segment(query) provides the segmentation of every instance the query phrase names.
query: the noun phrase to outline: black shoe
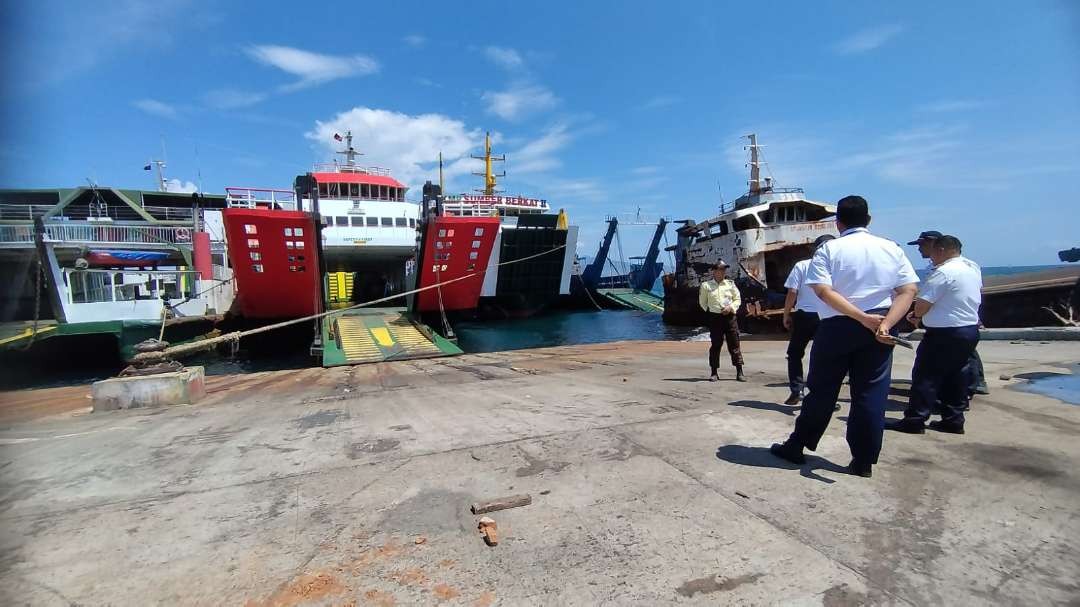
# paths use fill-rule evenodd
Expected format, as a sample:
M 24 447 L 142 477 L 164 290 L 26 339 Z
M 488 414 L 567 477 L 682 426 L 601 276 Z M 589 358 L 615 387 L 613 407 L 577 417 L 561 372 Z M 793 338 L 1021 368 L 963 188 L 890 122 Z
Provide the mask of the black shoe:
M 743 371 L 743 367 L 741 365 L 736 368 L 737 369 L 736 380 L 740 382 L 746 382 L 747 380 L 746 376 L 745 376 Z
M 847 472 L 852 475 L 859 476 L 865 478 L 872 478 L 872 464 L 865 464 L 856 460 L 853 460 L 847 467 Z
M 798 405 L 801 399 L 800 394 L 796 393 L 792 393 L 784 402 L 785 405 L 791 406 Z
M 770 448 L 770 452 L 774 455 L 793 464 L 801 465 L 805 463 L 805 457 L 802 451 L 802 447 L 794 443 L 789 440 L 782 443 L 773 444 Z
M 964 425 L 963 423 L 949 422 L 942 420 L 936 420 L 929 423 L 928 427 L 933 430 L 946 433 L 959 434 L 965 434 Z
M 983 395 L 987 395 L 990 393 L 987 385 L 983 384 L 975 387 L 974 394 Z
M 887 419 L 885 423 L 885 429 L 912 434 L 925 434 L 925 426 L 923 422 L 910 418 L 903 418 L 901 419 Z

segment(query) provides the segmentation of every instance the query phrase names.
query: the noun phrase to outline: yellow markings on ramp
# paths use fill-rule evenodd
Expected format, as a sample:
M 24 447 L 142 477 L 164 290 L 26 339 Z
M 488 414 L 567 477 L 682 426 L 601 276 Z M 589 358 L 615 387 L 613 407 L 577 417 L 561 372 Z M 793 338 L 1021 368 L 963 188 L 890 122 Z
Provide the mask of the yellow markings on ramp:
M 385 347 L 389 347 L 394 345 L 394 340 L 387 329 L 383 327 L 374 327 L 369 329 L 371 333 L 379 345 Z

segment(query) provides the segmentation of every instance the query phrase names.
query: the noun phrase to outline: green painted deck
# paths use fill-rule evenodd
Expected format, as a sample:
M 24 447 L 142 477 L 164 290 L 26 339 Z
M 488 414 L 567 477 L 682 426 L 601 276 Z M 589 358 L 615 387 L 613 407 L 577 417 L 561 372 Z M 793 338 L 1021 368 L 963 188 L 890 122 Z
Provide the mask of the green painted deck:
M 613 289 L 598 289 L 597 293 L 609 301 L 626 308 L 649 312 L 664 312 L 663 298 L 651 292 L 626 288 L 617 288 Z
M 373 308 L 353 310 L 323 318 L 323 367 L 363 364 L 395 360 L 429 358 L 459 355 L 463 353 L 455 344 L 443 338 L 426 326 L 410 319 L 405 308 Z

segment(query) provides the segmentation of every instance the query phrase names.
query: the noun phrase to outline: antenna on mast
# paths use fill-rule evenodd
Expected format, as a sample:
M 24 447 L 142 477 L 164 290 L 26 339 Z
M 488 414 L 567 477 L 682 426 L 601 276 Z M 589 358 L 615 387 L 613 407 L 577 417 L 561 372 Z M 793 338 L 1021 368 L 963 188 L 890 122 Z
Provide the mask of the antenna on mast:
M 755 195 L 761 193 L 760 176 L 759 147 L 757 143 L 756 134 L 752 133 L 746 136 L 750 142 L 744 149 L 749 148 L 750 152 L 750 170 L 749 195 Z
M 439 180 L 440 192 L 445 195 L 444 175 L 443 168 L 443 156 L 441 150 L 439 153 Z
M 485 177 L 484 189 L 477 191 L 489 196 L 496 194 L 497 177 L 506 177 L 505 170 L 501 173 L 497 174 L 493 172 L 492 163 L 496 161 L 501 162 L 505 162 L 505 155 L 499 156 L 492 156 L 491 149 L 490 132 L 486 132 L 485 137 L 485 152 L 483 156 L 470 156 L 475 159 L 480 159 L 485 161 L 485 172 L 472 174 Z

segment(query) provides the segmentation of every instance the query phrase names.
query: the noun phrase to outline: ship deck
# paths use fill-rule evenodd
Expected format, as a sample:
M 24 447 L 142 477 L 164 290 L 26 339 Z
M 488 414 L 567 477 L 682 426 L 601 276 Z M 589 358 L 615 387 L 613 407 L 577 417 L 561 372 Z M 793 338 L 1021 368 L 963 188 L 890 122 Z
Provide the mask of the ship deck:
M 877 604 L 1068 603 L 1079 595 L 1080 407 L 1016 389 L 1040 373 L 1065 374 L 1080 358 L 1078 342 L 987 342 L 980 345 L 992 394 L 975 399 L 965 435 L 889 435 L 873 480 L 848 476 L 843 405 L 817 452 L 801 469 L 771 458 L 766 447 L 789 432 L 798 409 L 780 404 L 787 393 L 783 342 L 745 342 L 750 383 L 703 381 L 706 342 L 628 342 L 208 378 L 208 399 L 194 406 L 88 414 L 85 387 L 0 393 L 0 549 L 6 604 L 238 604 L 257 605 L 424 604 Z M 499 546 L 484 546 L 470 503 L 517 493 L 531 493 L 532 505 L 490 514 L 499 527 Z M 890 409 L 893 417 L 904 404 L 912 353 L 897 349 Z

